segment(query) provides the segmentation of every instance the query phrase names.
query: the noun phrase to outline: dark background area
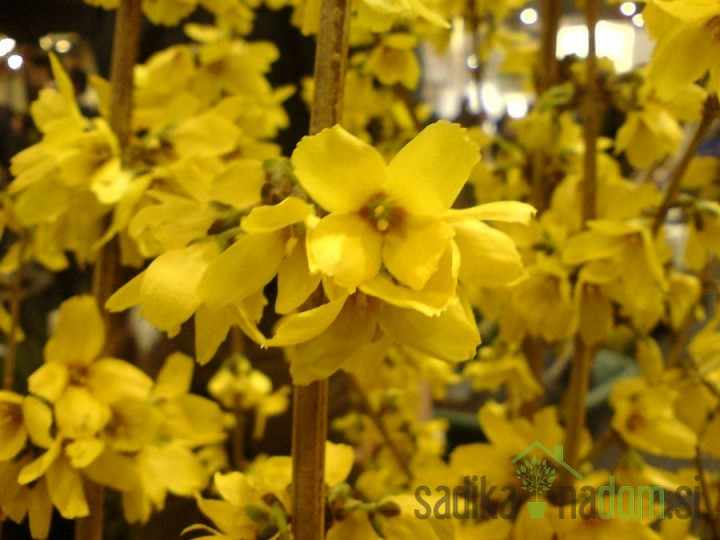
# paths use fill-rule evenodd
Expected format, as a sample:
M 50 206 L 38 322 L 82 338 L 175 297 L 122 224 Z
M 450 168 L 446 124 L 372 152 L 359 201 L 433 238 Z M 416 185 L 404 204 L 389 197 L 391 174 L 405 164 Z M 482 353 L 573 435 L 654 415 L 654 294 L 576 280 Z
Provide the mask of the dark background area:
M 114 12 L 86 5 L 82 0 L 0 0 L 0 34 L 7 34 L 20 44 L 37 45 L 40 37 L 51 32 L 76 32 L 90 44 L 96 56 L 99 74 L 108 78 L 109 71 L 114 21 Z M 288 155 L 302 136 L 306 134 L 309 121 L 309 115 L 306 107 L 299 97 L 299 83 L 302 77 L 313 74 L 314 41 L 304 36 L 289 23 L 291 10 L 287 8 L 276 12 L 261 7 L 256 13 L 254 30 L 246 39 L 273 41 L 283 53 L 273 66 L 269 78 L 274 86 L 296 84 L 298 92 L 284 104 L 292 121 L 290 127 L 278 137 L 284 153 Z M 175 27 L 156 26 L 145 20 L 143 26 L 139 61 L 143 62 L 155 52 L 171 45 L 188 41 L 181 26 Z M 212 21 L 211 15 L 200 9 L 185 21 L 208 23 Z

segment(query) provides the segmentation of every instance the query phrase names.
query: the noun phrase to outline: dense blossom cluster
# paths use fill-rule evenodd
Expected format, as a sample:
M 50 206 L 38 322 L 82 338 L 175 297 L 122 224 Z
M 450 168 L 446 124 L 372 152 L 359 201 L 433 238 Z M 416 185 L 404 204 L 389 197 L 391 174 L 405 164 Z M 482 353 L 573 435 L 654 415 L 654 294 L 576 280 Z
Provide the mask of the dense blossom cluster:
M 718 6 L 712 1 L 652 0 L 643 13 L 657 46 L 651 64 L 627 77 L 600 61 L 603 100 L 625 114 L 615 138 L 598 138 L 595 216 L 582 219 L 585 141 L 577 107 L 585 87 L 583 60 L 574 61 L 564 81 L 538 96 L 531 112 L 496 136 L 441 120 L 426 126 L 429 110 L 407 99 L 420 81 L 419 43 L 447 46 L 450 20 L 461 17 L 484 35 L 475 54 L 482 64 L 500 49 L 502 69 L 532 86 L 537 50 L 530 39 L 502 24 L 523 1 L 477 3 L 419 0 L 359 0 L 354 3 L 343 122 L 300 141 L 291 156 L 283 157 L 274 139 L 289 122 L 282 105 L 296 88 L 272 88 L 266 76 L 279 53 L 271 43 L 247 41 L 257 3 L 237 0 L 145 0 L 142 10 L 153 23 L 175 25 L 200 5 L 216 17 L 216 25 L 186 25 L 191 44 L 171 46 L 136 67 L 131 137 L 124 148 L 109 126 L 109 83 L 95 78 L 101 116 L 90 119 L 81 115 L 70 81 L 57 58 L 51 57 L 56 88 L 43 90 L 30 111 L 43 139 L 12 159 L 13 180 L 2 198 L 0 225 L 15 241 L 0 262 L 0 272 L 10 275 L 32 260 L 52 271 L 96 262 L 103 246 L 117 241 L 121 262 L 138 270 L 101 308 L 117 313 L 133 307 L 158 330 L 174 337 L 192 319 L 197 363 L 210 363 L 231 331 L 242 333 L 263 348 L 283 347 L 293 382 L 302 385 L 345 371 L 362 403 L 332 424 L 348 444 L 327 444 L 328 539 L 577 538 L 611 535 L 678 538 L 695 533 L 688 528 L 717 520 L 717 509 L 703 507 L 695 522 L 548 519 L 532 528 L 523 512 L 514 520 L 417 520 L 417 486 L 461 485 L 465 476 L 482 476 L 495 486 L 520 486 L 511 459 L 536 440 L 551 448 L 568 440 L 568 404 L 543 401 L 544 387 L 574 350 L 611 351 L 629 359 L 628 377 L 615 381 L 605 397 L 613 412 L 607 434 L 594 442 L 585 426 L 576 426 L 576 468 L 599 482 L 613 474 L 629 485 L 689 486 L 697 474 L 709 501 L 718 500 L 718 474 L 702 468 L 704 456 L 720 457 L 720 317 L 716 310 L 720 222 L 717 157 L 692 155 L 671 201 L 652 180 L 682 148 L 685 124 L 716 114 Z M 192 497 L 214 525 L 187 528 L 217 538 L 291 538 L 291 457 L 261 456 L 242 470 L 230 471 L 224 452 L 229 410 L 254 414 L 256 435 L 262 435 L 266 419 L 287 409 L 289 387 L 277 388 L 244 357 L 236 354 L 218 369 L 208 388 L 215 401 L 189 392 L 195 360 L 181 353 L 171 354 L 154 380 L 131 363 L 105 354 L 105 326 L 94 298 L 76 295 L 62 304 L 40 368 L 27 379 L 28 394 L 0 391 L 0 510 L 12 521 L 28 518 L 33 537 L 47 537 L 53 506 L 67 519 L 88 516 L 87 484 L 119 490 L 126 520 L 141 523 L 163 508 L 167 493 Z M 430 403 L 462 380 L 494 396 L 476 414 L 487 441 L 459 446 L 446 455 L 447 421 L 431 418 Z M 317 32 L 320 1 L 268 2 L 269 8 L 292 6 L 294 23 L 307 35 Z M 684 227 L 685 240 L 680 248 L 668 244 L 664 213 L 669 199 Z M 610 469 L 593 469 L 598 447 L 616 444 L 621 456 Z M 14 340 L 22 337 L 8 310 L 0 304 L 0 330 Z M 667 471 L 646 463 L 649 456 L 683 459 L 679 470 Z M 114 9 L 118 1 L 87 0 L 91 4 Z M 309 79 L 301 90 L 308 101 L 315 89 Z M 550 492 L 551 516 L 560 511 Z M 543 374 L 545 356 L 554 358 Z

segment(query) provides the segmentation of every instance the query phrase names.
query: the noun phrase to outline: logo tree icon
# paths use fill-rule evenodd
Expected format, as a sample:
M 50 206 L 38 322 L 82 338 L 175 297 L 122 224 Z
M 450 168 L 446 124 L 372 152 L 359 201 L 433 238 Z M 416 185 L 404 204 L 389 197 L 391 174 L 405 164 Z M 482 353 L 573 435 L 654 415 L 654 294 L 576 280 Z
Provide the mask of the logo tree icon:
M 538 498 L 541 491 L 544 492 L 548 491 L 557 477 L 555 469 L 548 465 L 546 459 L 538 460 L 537 456 L 533 456 L 531 461 L 523 460 L 516 472 L 516 476 L 522 483 L 522 489 L 531 492 L 535 492 L 535 501 L 528 503 L 530 513 L 532 518 L 542 517 L 544 513 L 545 501 L 539 501 Z

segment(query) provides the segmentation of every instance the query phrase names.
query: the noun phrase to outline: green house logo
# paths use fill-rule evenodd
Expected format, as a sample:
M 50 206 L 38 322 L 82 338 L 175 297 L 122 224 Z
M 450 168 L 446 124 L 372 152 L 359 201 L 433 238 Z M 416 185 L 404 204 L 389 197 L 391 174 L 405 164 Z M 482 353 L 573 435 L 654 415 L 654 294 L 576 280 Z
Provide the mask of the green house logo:
M 522 482 L 522 489 L 535 494 L 535 500 L 527 503 L 531 519 L 539 519 L 543 517 L 547 502 L 538 498 L 540 494 L 549 491 L 553 483 L 557 479 L 556 466 L 562 467 L 578 479 L 582 479 L 582 475 L 563 460 L 563 445 L 556 445 L 554 452 L 549 449 L 539 441 L 535 441 L 511 460 L 517 466 L 516 477 Z M 527 459 L 527 455 L 537 448 L 553 460 L 549 464 L 547 458 L 540 459 L 536 454 Z

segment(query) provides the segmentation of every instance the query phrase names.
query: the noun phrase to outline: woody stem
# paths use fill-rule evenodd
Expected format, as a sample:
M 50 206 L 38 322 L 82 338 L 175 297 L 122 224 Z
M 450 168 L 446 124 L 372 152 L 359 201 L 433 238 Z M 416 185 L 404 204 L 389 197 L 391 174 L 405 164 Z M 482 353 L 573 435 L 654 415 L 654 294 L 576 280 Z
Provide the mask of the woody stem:
M 327 435 L 328 395 L 328 380 L 324 379 L 305 385 L 295 385 L 293 394 L 292 477 L 292 527 L 295 540 L 321 540 L 325 535 L 325 504 L 324 481 L 325 444 Z M 311 111 L 310 134 L 314 134 L 339 122 L 341 117 L 348 47 L 349 21 L 349 0 L 323 0 L 321 5 L 320 22 L 316 45 L 315 68 L 315 92 Z
M 127 146 L 131 133 L 133 72 L 138 53 L 141 22 L 141 0 L 121 0 L 116 14 L 111 63 L 111 94 L 110 125 L 118 139 L 121 150 Z M 103 309 L 105 302 L 119 285 L 120 269 L 119 245 L 116 238 L 101 249 L 97 256 L 93 277 L 93 293 L 103 316 L 106 328 L 105 354 L 113 354 L 118 345 L 118 320 Z M 101 485 L 88 482 L 86 486 L 86 495 L 90 511 L 87 517 L 78 519 L 75 524 L 75 539 L 80 540 L 102 540 L 104 516 L 104 489 Z

